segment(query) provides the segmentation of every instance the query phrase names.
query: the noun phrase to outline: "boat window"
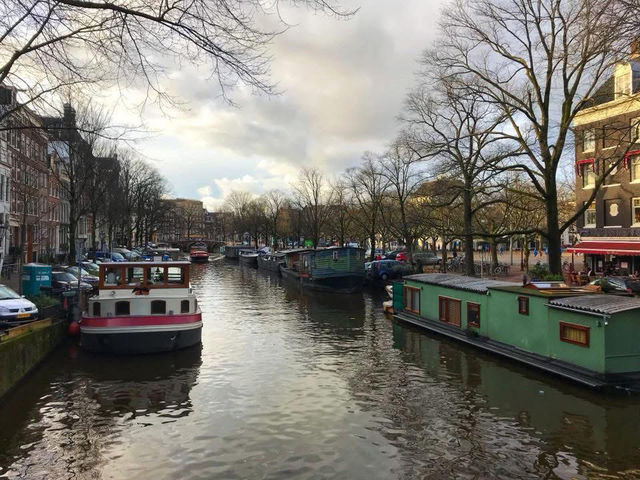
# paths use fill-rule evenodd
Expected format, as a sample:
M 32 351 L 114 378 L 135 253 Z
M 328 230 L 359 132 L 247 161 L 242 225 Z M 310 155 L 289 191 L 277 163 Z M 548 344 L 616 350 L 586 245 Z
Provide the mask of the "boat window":
M 560 339 L 561 341 L 587 347 L 589 346 L 589 328 L 581 325 L 572 324 L 568 323 L 560 322 L 559 326 L 560 330 Z
M 405 286 L 404 289 L 403 301 L 405 310 L 416 314 L 420 314 L 420 288 Z
M 146 269 L 146 273 L 147 285 L 164 284 L 165 272 L 163 267 L 151 267 Z
M 445 297 L 438 297 L 439 301 L 439 319 L 444 322 L 459 327 L 461 324 L 461 300 Z
M 119 301 L 115 303 L 115 314 L 116 316 L 129 315 L 130 313 L 130 303 L 127 301 Z
M 94 302 L 93 305 L 93 316 L 100 316 L 101 314 L 101 303 L 99 302 Z
M 181 303 L 181 313 L 188 313 L 189 311 L 189 300 L 182 300 Z
M 467 326 L 480 327 L 480 304 L 469 302 L 467 302 Z
M 163 300 L 153 300 L 151 303 L 151 314 L 165 314 L 166 312 L 166 302 Z
M 170 284 L 184 284 L 184 273 L 182 267 L 167 267 L 167 282 Z
M 122 271 L 120 267 L 105 267 L 104 284 L 106 286 L 118 286 L 121 282 L 121 273 Z
M 144 275 L 144 267 L 127 267 L 127 281 L 128 285 L 140 285 L 143 283 Z
M 523 315 L 529 315 L 529 297 L 519 296 L 518 299 L 518 312 Z

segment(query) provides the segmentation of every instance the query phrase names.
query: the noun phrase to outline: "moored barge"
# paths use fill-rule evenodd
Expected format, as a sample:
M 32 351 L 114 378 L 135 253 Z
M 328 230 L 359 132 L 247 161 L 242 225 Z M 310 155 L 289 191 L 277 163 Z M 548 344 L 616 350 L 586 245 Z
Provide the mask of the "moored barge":
M 90 298 L 88 302 L 88 311 L 83 313 L 80 323 L 81 347 L 90 351 L 123 354 L 157 353 L 184 348 L 201 343 L 202 320 L 196 297 L 189 283 L 189 261 L 177 262 L 134 262 L 104 263 L 100 265 L 98 295 Z
M 257 251 L 249 249 L 247 250 L 241 250 L 239 253 L 239 261 L 243 264 L 252 267 L 257 267 L 258 265 L 257 259 L 259 255 Z
M 565 378 L 595 388 L 619 388 L 640 391 L 640 324 L 637 319 L 640 312 L 640 299 L 590 292 L 586 290 L 540 284 L 521 284 L 447 274 L 419 274 L 406 277 L 393 287 L 393 308 L 397 319 Z
M 280 273 L 280 268 L 285 262 L 285 257 L 284 253 L 280 252 L 270 253 L 263 255 L 258 255 L 257 260 L 258 268 L 261 269 L 271 271 L 275 273 Z
M 189 254 L 191 262 L 196 263 L 204 263 L 208 262 L 209 258 L 209 253 L 205 244 L 196 244 L 191 246 L 190 252 Z
M 364 250 L 352 247 L 328 247 L 330 248 L 311 250 L 303 249 L 284 252 L 286 262 L 280 268 L 283 278 L 305 289 L 335 293 L 341 293 L 348 294 L 362 291 L 365 279 L 364 260 Z

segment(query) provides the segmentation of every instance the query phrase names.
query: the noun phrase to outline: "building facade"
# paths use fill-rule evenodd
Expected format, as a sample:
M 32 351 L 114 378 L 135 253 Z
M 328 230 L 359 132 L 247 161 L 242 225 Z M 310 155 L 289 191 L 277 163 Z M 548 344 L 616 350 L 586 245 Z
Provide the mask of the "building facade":
M 636 44 L 628 61 L 617 65 L 613 74 L 594 95 L 592 104 L 578 113 L 574 121 L 575 132 L 576 208 L 580 208 L 592 201 L 583 215 L 576 222 L 581 241 L 569 251 L 584 255 L 584 264 L 596 272 L 626 274 L 640 271 L 640 45 Z

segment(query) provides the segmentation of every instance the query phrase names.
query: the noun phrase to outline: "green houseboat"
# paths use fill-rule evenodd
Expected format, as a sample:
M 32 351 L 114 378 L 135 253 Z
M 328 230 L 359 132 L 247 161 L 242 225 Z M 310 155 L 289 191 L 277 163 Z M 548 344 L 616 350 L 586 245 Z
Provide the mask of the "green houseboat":
M 523 363 L 595 388 L 617 387 L 640 391 L 640 299 L 595 293 L 580 289 L 562 288 L 552 285 L 523 285 L 515 283 L 447 274 L 419 274 L 410 276 L 394 284 L 393 303 L 396 318 Z
M 280 270 L 284 279 L 299 285 L 303 288 L 314 290 L 337 293 L 355 293 L 362 290 L 365 278 L 364 261 L 364 250 L 352 247 L 331 247 L 326 249 L 308 250 L 296 250 L 285 252 L 285 264 L 281 266 Z

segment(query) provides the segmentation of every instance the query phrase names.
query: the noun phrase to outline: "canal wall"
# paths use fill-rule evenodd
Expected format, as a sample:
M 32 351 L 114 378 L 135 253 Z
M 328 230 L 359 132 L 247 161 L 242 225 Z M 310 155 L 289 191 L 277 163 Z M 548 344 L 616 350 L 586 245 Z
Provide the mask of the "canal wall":
M 11 333 L 11 337 L 0 340 L 0 398 L 8 392 L 64 340 L 66 333 L 66 322 L 58 320 L 45 319 L 22 327 L 24 330 Z

